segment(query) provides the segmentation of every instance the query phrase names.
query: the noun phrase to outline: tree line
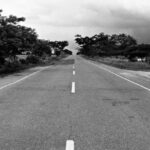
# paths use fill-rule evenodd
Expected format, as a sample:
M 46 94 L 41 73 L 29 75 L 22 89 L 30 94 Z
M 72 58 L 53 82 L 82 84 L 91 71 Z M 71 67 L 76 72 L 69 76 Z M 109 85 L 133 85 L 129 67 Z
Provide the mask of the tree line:
M 4 11 L 0 10 L 0 65 L 1 65 L 5 64 L 8 60 L 12 62 L 16 61 L 17 57 L 17 55 L 24 54 L 31 56 L 41 57 L 44 55 L 51 56 L 52 49 L 56 49 L 55 50 L 56 55 L 60 55 L 61 51 L 63 51 L 66 46 L 68 46 L 68 42 L 66 41 L 51 41 L 43 39 L 39 39 L 38 36 L 38 35 L 34 29 L 21 25 L 20 24 L 20 23 L 25 21 L 25 18 L 23 17 L 18 17 L 13 15 L 7 16 L 3 16 L 2 13 Z
M 132 61 L 139 57 L 140 58 L 149 58 L 150 56 L 150 44 L 137 44 L 137 43 L 136 39 L 129 35 L 122 33 L 124 34 L 117 34 L 109 35 L 104 33 L 100 33 L 90 37 L 87 36 L 83 37 L 80 35 L 76 35 L 75 38 L 76 43 L 80 46 L 79 51 L 78 53 L 89 56 L 99 56 L 103 57 L 108 56 L 119 56 L 127 58 Z

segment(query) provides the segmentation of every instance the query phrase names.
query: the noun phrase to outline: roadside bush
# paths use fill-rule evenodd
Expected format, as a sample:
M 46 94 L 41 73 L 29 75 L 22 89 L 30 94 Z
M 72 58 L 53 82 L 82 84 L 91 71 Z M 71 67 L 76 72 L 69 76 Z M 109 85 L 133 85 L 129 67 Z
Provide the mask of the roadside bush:
M 148 63 L 144 62 L 134 62 L 128 61 L 125 59 L 118 59 L 111 57 L 113 58 L 98 58 L 93 60 L 96 60 L 101 63 L 103 63 L 107 65 L 109 65 L 122 69 L 137 70 L 150 70 L 150 65 Z
M 27 63 L 36 64 L 40 62 L 40 58 L 37 56 L 33 55 L 29 55 L 28 57 L 27 55 L 26 61 Z
M 56 56 L 60 56 L 61 52 L 60 51 L 56 51 Z
M 0 57 L 0 66 L 4 64 L 5 63 L 5 59 L 2 57 Z
M 76 55 L 81 55 L 81 52 L 77 52 Z
M 150 64 L 150 56 L 146 58 L 146 62 L 149 64 Z
M 9 69 L 9 68 L 12 69 L 17 70 L 15 69 L 20 68 L 21 64 L 20 65 L 19 61 L 15 61 L 13 62 L 9 63 L 11 62 L 6 62 L 5 65 L 5 67 Z
M 69 49 L 64 49 L 66 50 L 63 50 L 66 54 L 71 55 L 72 55 L 72 51 L 68 50 Z
M 21 59 L 19 60 L 21 64 L 25 65 L 28 64 L 27 60 L 25 59 Z
M 11 62 L 7 62 L 1 67 L 0 72 L 2 74 L 7 74 L 16 72 L 22 69 L 23 69 L 24 66 L 21 65 L 19 61 L 15 61 L 13 62 L 9 63 Z

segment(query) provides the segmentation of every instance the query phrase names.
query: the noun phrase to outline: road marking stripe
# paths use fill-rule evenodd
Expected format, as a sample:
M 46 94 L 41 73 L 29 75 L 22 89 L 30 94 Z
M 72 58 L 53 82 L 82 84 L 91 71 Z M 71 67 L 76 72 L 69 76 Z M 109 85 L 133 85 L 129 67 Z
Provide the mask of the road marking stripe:
M 73 64 L 73 69 L 75 69 L 75 66 Z
M 8 87 L 20 82 L 32 76 L 33 76 L 38 73 L 47 68 L 48 68 L 50 67 L 46 67 L 42 68 L 42 69 L 32 73 L 14 82 L 12 82 L 1 87 L 0 86 L 0 90 L 1 90 Z
M 66 145 L 66 150 L 74 150 L 74 141 L 72 140 L 67 140 Z
M 75 75 L 75 71 L 73 71 L 73 75 Z
M 114 75 L 127 81 L 140 87 L 150 92 L 150 89 L 140 84 L 135 82 L 128 79 L 113 72 L 108 69 L 107 69 L 96 64 L 89 61 L 86 61 L 89 63 L 96 66 L 97 67 L 106 71 Z
M 72 82 L 72 84 L 71 93 L 75 93 L 75 82 Z

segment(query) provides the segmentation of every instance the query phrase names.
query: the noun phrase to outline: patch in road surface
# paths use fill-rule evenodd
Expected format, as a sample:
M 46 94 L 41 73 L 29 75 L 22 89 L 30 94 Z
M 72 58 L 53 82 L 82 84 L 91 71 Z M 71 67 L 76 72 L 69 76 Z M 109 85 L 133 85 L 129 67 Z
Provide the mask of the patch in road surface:
M 56 63 L 56 65 L 71 65 L 75 63 L 75 60 L 73 59 L 68 59 L 66 60 L 61 60 L 61 61 Z
M 51 69 L 46 69 L 41 72 L 52 72 L 50 73 L 55 72 L 57 71 L 58 73 L 59 69 L 57 68 L 49 68 Z
M 132 122 L 135 118 L 135 116 L 128 116 L 129 121 Z
M 113 106 L 117 106 L 126 105 L 130 104 L 130 101 L 126 100 L 128 101 L 122 101 L 116 100 L 109 98 L 103 98 L 102 100 L 106 102 L 110 102 L 112 105 Z
M 108 98 L 103 98 L 103 101 L 110 101 L 114 99 Z
M 113 101 L 112 104 L 112 106 L 116 106 L 129 105 L 131 103 L 128 101 Z
M 38 133 L 33 133 L 31 130 L 31 133 L 29 133 L 27 132 L 26 134 L 18 136 L 17 138 L 7 139 L 0 139 L 0 149 L 3 150 L 65 150 L 65 138 L 59 139 L 60 138 L 53 139 L 53 137 L 50 137 L 50 136 Z
M 49 91 L 56 91 L 56 90 L 60 92 L 61 91 L 65 91 L 63 92 L 68 91 L 69 87 L 68 85 L 64 86 L 66 85 L 58 85 L 60 86 L 55 86 L 49 87 L 51 86 L 47 87 L 34 87 L 36 86 L 30 87 L 32 86 L 28 87 L 30 86 L 26 87 L 15 87 L 14 89 L 18 91 L 27 91 L 28 92 L 29 91 L 34 92 L 35 91 L 36 92 L 47 91 L 51 92 Z
M 134 101 L 139 101 L 141 99 L 137 98 L 132 98 L 129 100 Z

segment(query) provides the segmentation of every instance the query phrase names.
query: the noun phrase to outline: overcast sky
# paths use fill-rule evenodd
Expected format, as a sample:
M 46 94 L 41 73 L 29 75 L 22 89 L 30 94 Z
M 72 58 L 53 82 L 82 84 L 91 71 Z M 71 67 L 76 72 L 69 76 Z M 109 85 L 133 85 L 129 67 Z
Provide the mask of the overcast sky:
M 150 0 L 0 0 L 0 5 L 3 10 L 3 14 L 7 15 L 11 14 L 19 16 L 23 16 L 26 17 L 25 25 L 36 29 L 37 33 L 39 34 L 39 38 L 42 38 L 52 40 L 70 40 L 74 39 L 74 35 L 78 34 L 87 35 L 93 35 L 97 33 L 104 32 L 108 34 L 119 33 L 126 33 L 130 34 L 136 38 L 140 42 L 150 43 Z

